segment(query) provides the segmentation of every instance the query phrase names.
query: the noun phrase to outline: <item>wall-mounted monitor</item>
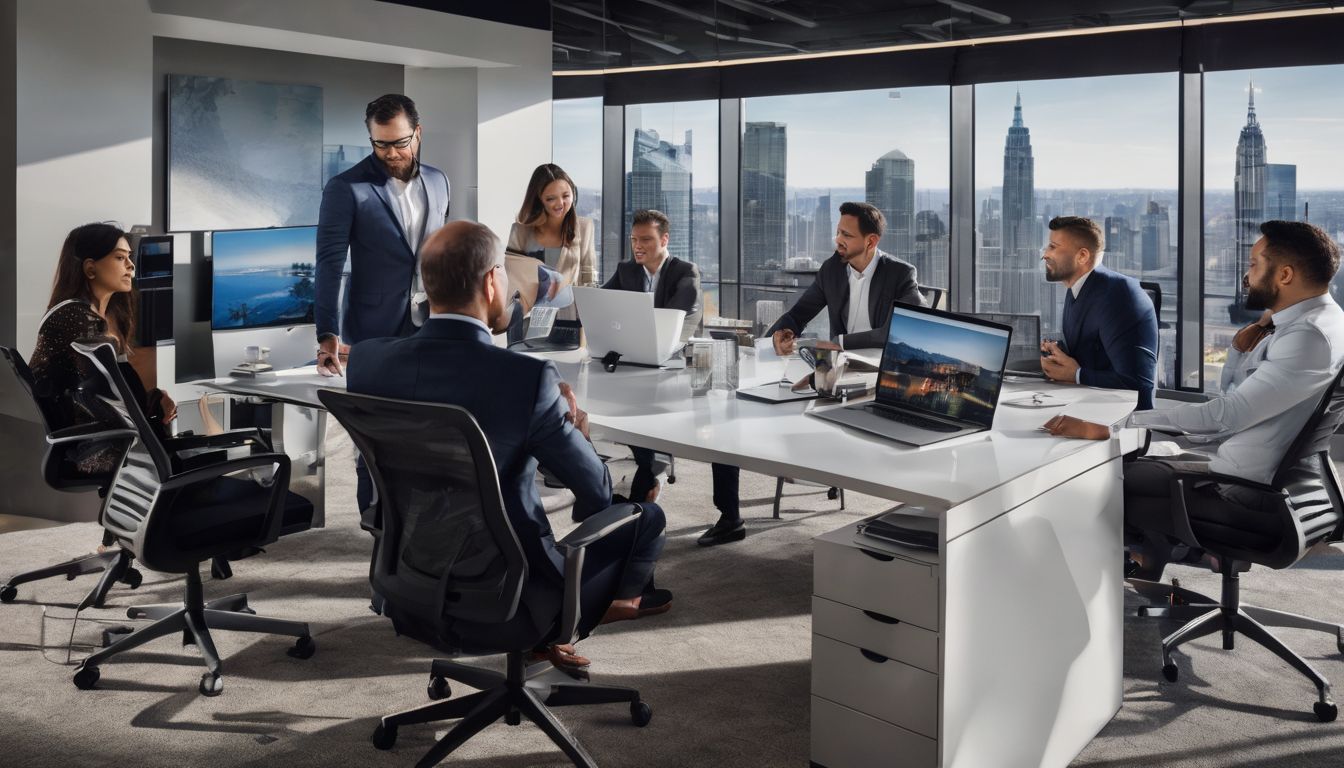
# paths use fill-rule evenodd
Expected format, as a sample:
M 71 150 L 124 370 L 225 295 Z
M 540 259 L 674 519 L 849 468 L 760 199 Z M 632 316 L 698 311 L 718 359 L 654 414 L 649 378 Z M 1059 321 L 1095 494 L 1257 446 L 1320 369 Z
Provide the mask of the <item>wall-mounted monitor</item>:
M 213 330 L 222 330 L 314 324 L 314 308 L 316 227 L 303 227 L 218 231 L 212 233 L 212 300 L 211 325 Z
M 173 276 L 174 264 L 172 236 L 143 236 L 137 242 L 135 282 L 139 293 L 137 332 L 137 344 L 142 347 L 173 340 Z

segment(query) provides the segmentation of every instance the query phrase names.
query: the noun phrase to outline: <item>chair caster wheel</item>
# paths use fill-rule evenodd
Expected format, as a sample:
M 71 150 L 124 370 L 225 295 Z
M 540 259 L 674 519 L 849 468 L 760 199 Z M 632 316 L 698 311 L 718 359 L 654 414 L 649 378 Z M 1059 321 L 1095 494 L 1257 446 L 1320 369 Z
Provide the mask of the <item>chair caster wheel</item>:
M 205 696 L 211 697 L 220 695 L 223 691 L 223 684 L 222 677 L 210 672 L 203 674 L 198 687 L 200 693 Z
M 427 688 L 427 697 L 431 700 L 437 701 L 451 697 L 451 687 L 446 678 L 441 676 L 431 676 L 431 680 Z
M 99 680 L 100 676 L 100 671 L 97 666 L 87 667 L 81 665 L 74 674 L 73 681 L 76 687 L 81 690 L 89 690 L 94 688 Z
M 134 568 L 128 568 L 119 581 L 131 589 L 137 589 L 143 582 L 143 574 L 138 570 Z
M 828 500 L 834 500 L 838 499 L 839 495 L 839 491 L 837 487 L 830 487 L 827 492 L 827 496 Z
M 1314 704 L 1314 712 L 1320 722 L 1331 722 L 1336 720 L 1338 712 L 1337 706 L 1333 703 L 1328 703 L 1319 701 Z
M 106 648 L 113 644 L 122 636 L 130 634 L 134 631 L 134 628 L 125 626 L 107 628 L 102 631 L 101 642 L 101 647 Z
M 1344 656 L 1344 639 L 1338 639 L 1337 642 L 1337 648 L 1340 654 Z M 4 595 L 0 594 L 0 599 L 2 599 Z M 5 602 L 9 602 L 6 599 Z M 12 600 L 12 596 L 10 599 Z
M 2 588 L 0 588 L 0 603 L 11 603 L 17 598 L 17 588 L 10 585 L 6 585 Z
M 667 482 L 669 485 L 674 484 L 677 482 L 676 477 L 672 475 L 667 476 Z
M 308 659 L 312 657 L 316 649 L 316 645 L 311 636 L 306 635 L 299 638 L 291 648 L 287 650 L 287 654 L 292 657 L 298 659 Z
M 1173 683 L 1177 681 L 1179 676 L 1178 667 L 1173 663 L 1167 663 L 1162 668 L 1162 675 L 1167 681 Z
M 386 751 L 392 749 L 396 742 L 397 738 L 397 729 L 396 725 L 388 726 L 380 722 L 373 733 L 371 739 L 373 746 L 377 749 Z
M 636 701 L 631 703 L 630 710 L 631 720 L 634 725 L 641 728 L 647 726 L 652 718 L 652 712 L 651 708 L 648 704 L 641 701 Z

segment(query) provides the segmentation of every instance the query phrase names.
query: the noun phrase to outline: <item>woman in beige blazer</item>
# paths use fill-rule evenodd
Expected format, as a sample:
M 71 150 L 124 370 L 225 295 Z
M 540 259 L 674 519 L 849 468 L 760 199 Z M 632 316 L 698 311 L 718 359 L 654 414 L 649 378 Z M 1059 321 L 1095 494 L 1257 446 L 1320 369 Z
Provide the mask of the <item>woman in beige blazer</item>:
M 516 222 L 512 225 L 507 246 L 510 251 L 529 254 L 549 248 L 561 248 L 555 267 L 569 285 L 597 286 L 597 274 L 593 222 L 590 218 L 577 216 L 574 207 L 577 197 L 577 189 L 569 175 L 558 166 L 549 163 L 538 166 L 533 173 Z

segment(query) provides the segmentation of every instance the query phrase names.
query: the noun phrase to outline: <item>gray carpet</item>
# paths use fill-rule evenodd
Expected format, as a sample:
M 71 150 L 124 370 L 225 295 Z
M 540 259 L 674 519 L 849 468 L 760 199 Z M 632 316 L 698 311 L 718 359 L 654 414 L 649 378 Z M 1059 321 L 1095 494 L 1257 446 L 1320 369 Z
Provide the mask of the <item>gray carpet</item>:
M 290 659 L 287 639 L 218 632 L 214 638 L 224 659 L 225 693 L 204 699 L 195 690 L 202 668 L 194 649 L 163 638 L 104 665 L 98 691 L 75 690 L 65 656 L 74 605 L 92 585 L 92 577 L 23 586 L 17 602 L 0 608 L 0 765 L 412 766 L 444 728 L 403 727 L 395 751 L 377 752 L 367 741 L 379 715 L 424 703 L 430 649 L 393 634 L 389 623 L 367 611 L 369 537 L 356 526 L 348 439 L 335 427 L 329 438 L 330 507 L 327 528 L 287 538 L 259 557 L 237 562 L 233 580 L 206 583 L 207 597 L 246 591 L 259 614 L 310 621 L 319 649 L 310 661 Z M 659 569 L 659 584 L 675 590 L 675 608 L 664 616 L 607 626 L 579 646 L 594 661 L 593 680 L 636 686 L 654 709 L 654 721 L 645 729 L 633 728 L 624 705 L 566 708 L 559 715 L 602 766 L 806 766 L 810 653 L 811 538 L 890 505 L 852 493 L 845 512 L 819 488 L 787 485 L 783 521 L 769 519 L 774 479 L 744 472 L 742 487 L 749 537 L 742 543 L 704 550 L 694 540 L 713 521 L 708 466 L 683 460 L 661 500 L 669 514 L 668 544 Z M 1160 680 L 1158 640 L 1170 625 L 1132 618 L 1126 625 L 1126 695 L 1123 710 L 1076 761 L 1077 766 L 1338 766 L 1344 763 L 1344 723 L 1318 724 L 1311 713 L 1312 686 L 1266 652 L 1248 643 L 1226 654 L 1215 640 L 1198 641 L 1177 657 L 1183 677 L 1176 685 Z M 1254 571 L 1243 578 L 1246 601 L 1343 619 L 1344 555 L 1332 551 L 1284 573 Z M 444 764 L 467 766 L 567 766 L 539 730 L 527 724 L 511 729 L 500 722 L 476 737 Z M 93 523 L 0 535 L 4 575 L 89 552 L 101 535 Z M 107 609 L 86 611 L 74 626 L 74 660 L 91 651 L 104 627 L 126 624 L 127 605 L 180 600 L 181 581 L 149 572 L 139 590 L 114 589 Z M 1331 678 L 1344 680 L 1344 667 L 1331 637 L 1286 629 L 1281 635 Z M 566 494 L 554 491 L 546 497 L 557 530 L 570 528 Z M 1171 572 L 1192 588 L 1216 588 L 1216 576 L 1179 567 Z M 618 484 L 634 467 L 623 455 L 611 465 Z M 1032 599 L 1023 596 L 1023 617 L 1030 620 Z

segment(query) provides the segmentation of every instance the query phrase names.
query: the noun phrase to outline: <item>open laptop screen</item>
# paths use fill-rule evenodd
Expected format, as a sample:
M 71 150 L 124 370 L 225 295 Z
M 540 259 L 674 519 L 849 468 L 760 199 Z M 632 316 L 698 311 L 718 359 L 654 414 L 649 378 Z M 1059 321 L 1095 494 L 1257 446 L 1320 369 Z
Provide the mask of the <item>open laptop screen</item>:
M 1011 335 L 1009 327 L 924 308 L 914 309 L 898 303 L 894 307 L 887 341 L 883 353 L 878 381 L 877 399 L 880 403 L 911 408 L 991 428 Z

